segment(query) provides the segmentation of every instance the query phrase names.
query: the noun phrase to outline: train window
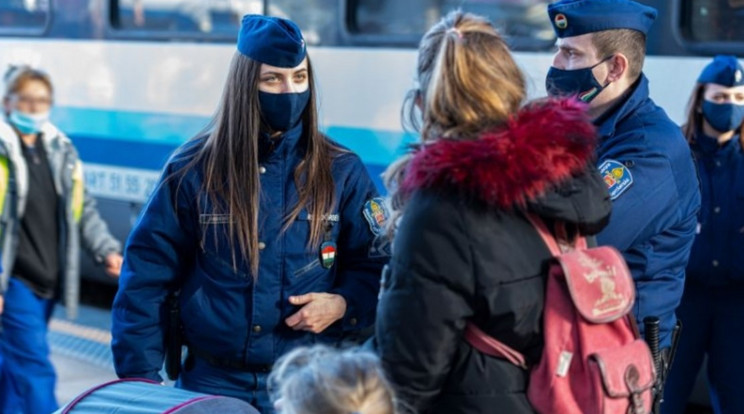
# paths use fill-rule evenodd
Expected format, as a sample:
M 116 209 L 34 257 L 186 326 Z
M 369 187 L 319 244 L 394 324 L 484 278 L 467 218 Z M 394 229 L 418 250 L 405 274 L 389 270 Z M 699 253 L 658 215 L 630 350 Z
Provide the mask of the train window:
M 8 1 L 0 1 L 0 33 L 12 33 L 27 32 L 30 34 L 40 34 L 46 29 L 49 18 L 50 10 L 50 0 L 10 0 Z
M 349 32 L 353 35 L 369 35 L 377 37 L 381 35 L 398 36 L 417 43 L 423 33 L 449 11 L 459 8 L 465 11 L 487 16 L 501 31 L 515 49 L 528 50 L 550 49 L 555 43 L 555 36 L 546 12 L 546 6 L 552 0 L 409 0 L 405 1 L 395 0 L 347 0 L 346 20 Z
M 718 42 L 731 43 L 744 43 L 744 0 L 687 0 L 682 10 L 682 32 L 687 41 L 698 43 L 707 43 Z
M 337 34 L 338 30 L 337 19 L 338 0 L 305 0 L 301 1 L 293 0 L 269 0 L 267 14 L 279 17 L 287 18 L 297 23 L 300 28 L 307 43 L 313 45 L 325 45 L 334 44 L 337 40 Z
M 124 31 L 136 31 L 168 33 L 174 35 L 191 34 L 234 38 L 237 34 L 242 16 L 249 13 L 263 14 L 263 0 L 113 0 L 112 9 L 112 27 Z

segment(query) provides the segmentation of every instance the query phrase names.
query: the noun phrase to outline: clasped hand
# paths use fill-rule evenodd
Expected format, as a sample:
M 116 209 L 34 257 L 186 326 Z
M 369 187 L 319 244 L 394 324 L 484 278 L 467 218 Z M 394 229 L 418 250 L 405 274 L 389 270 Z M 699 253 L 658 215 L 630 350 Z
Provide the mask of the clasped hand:
M 285 322 L 289 327 L 295 330 L 305 330 L 316 334 L 323 331 L 336 321 L 340 319 L 345 315 L 347 306 L 345 299 L 341 295 L 325 293 L 307 293 L 307 294 L 296 296 L 290 296 L 289 301 L 292 305 L 301 306 L 301 309 L 286 319 Z

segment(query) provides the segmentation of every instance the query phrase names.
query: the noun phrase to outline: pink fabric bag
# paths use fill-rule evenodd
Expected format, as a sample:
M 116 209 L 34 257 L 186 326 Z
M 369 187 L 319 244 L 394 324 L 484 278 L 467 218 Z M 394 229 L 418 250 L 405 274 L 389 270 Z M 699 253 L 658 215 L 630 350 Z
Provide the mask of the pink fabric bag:
M 635 292 L 632 278 L 624 260 L 618 251 L 608 246 L 587 248 L 585 238 L 578 238 L 572 247 L 559 244 L 539 218 L 528 217 L 556 258 L 549 270 L 543 318 L 544 348 L 541 359 L 531 370 L 527 396 L 536 411 L 546 414 L 646 414 L 651 411 L 652 389 L 656 375 L 650 350 L 639 335 L 629 312 L 634 302 Z M 506 359 L 516 365 L 528 368 L 523 355 L 488 335 L 471 323 L 466 327 L 465 338 L 475 349 L 488 355 Z

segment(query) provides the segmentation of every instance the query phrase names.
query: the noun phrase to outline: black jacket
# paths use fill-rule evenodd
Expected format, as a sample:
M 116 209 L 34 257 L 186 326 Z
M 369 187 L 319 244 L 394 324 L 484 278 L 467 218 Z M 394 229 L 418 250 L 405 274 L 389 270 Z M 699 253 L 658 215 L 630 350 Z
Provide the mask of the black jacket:
M 524 110 L 503 129 L 471 141 L 439 141 L 418 151 L 408 167 L 402 191 L 408 199 L 402 221 L 396 235 L 390 274 L 379 304 L 375 337 L 383 364 L 397 391 L 405 412 L 438 413 L 532 413 L 525 394 L 529 373 L 504 360 L 486 356 L 471 348 L 462 338 L 466 321 L 472 321 L 489 334 L 526 355 L 529 362 L 536 362 L 542 349 L 542 317 L 546 269 L 551 254 L 525 216 L 524 211 L 536 212 L 548 222 L 558 220 L 573 224 L 584 234 L 595 234 L 606 224 L 611 206 L 605 183 L 590 163 L 594 147 L 594 132 L 582 109 L 567 101 L 552 101 L 532 105 Z

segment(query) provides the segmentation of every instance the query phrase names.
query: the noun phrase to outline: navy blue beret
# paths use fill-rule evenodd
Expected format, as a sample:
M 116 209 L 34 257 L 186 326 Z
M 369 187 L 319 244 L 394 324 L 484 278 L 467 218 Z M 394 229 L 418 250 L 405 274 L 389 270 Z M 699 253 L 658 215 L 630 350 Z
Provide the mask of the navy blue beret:
M 304 59 L 306 55 L 306 46 L 300 30 L 295 23 L 289 20 L 280 18 L 260 15 L 245 15 L 242 20 L 240 31 L 238 37 L 237 48 L 239 52 L 256 61 L 278 67 L 293 68 L 299 65 Z
M 731 87 L 744 85 L 744 70 L 735 56 L 725 55 L 718 55 L 704 68 L 697 81 L 700 83 L 712 83 L 722 85 L 727 87 Z
M 562 0 L 548 5 L 548 14 L 557 37 L 561 38 L 614 29 L 632 29 L 647 34 L 657 16 L 657 10 L 630 0 Z

